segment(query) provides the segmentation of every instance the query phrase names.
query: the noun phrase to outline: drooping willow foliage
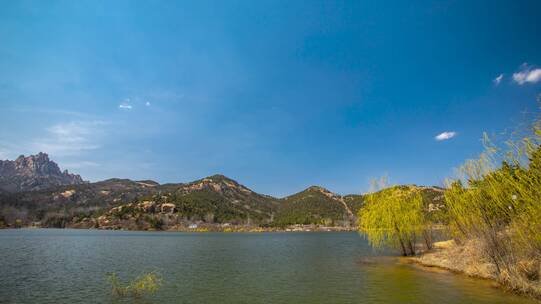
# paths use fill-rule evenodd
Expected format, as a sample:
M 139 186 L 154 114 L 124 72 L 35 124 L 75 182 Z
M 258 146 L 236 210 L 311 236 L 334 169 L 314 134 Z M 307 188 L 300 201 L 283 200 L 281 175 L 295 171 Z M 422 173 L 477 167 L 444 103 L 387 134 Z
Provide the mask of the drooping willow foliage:
M 416 251 L 416 243 L 430 234 L 426 231 L 431 227 L 423 211 L 423 199 L 420 190 L 408 187 L 394 186 L 366 195 L 366 204 L 359 212 L 359 225 L 360 231 L 366 235 L 371 245 L 376 248 L 389 247 L 400 249 L 403 255 L 414 255 Z

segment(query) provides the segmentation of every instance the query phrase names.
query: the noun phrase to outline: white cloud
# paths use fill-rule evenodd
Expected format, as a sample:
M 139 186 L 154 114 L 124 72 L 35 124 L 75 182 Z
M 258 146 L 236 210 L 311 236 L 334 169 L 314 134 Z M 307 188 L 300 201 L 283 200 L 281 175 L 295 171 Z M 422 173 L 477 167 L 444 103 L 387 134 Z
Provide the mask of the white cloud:
M 97 149 L 101 147 L 97 142 L 97 134 L 101 131 L 101 127 L 107 123 L 100 121 L 74 121 L 67 123 L 61 123 L 54 125 L 47 129 L 47 135 L 43 138 L 34 141 L 31 146 L 33 151 L 42 151 L 56 156 L 75 155 L 85 151 Z
M 499 85 L 502 80 L 503 80 L 504 74 L 500 74 L 500 75 L 496 77 L 493 81 L 493 82 L 495 85 Z
M 145 104 L 146 106 L 150 106 L 151 104 L 148 100 Z
M 522 85 L 526 83 L 536 83 L 540 81 L 541 81 L 541 69 L 539 68 L 533 69 L 529 67 L 526 63 L 522 65 L 522 69 L 519 72 L 513 73 L 513 80 L 520 85 Z
M 130 110 L 132 109 L 132 105 L 128 104 L 130 103 L 124 102 L 119 105 L 119 109 L 125 109 Z
M 448 140 L 456 136 L 458 134 L 454 131 L 448 131 L 441 133 L 436 136 L 435 135 L 435 140 L 439 141 Z

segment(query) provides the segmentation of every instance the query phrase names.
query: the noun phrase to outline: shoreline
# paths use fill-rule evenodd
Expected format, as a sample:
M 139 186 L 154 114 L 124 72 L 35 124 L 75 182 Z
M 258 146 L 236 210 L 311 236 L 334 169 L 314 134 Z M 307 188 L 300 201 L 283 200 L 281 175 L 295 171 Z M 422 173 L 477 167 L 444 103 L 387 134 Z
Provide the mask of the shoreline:
M 477 279 L 489 281 L 495 287 L 520 296 L 537 300 L 541 302 L 541 296 L 537 284 L 530 282 L 526 285 L 522 285 L 520 288 L 500 279 L 493 264 L 482 260 L 477 242 L 471 240 L 462 245 L 458 245 L 452 240 L 440 242 L 434 243 L 434 248 L 428 251 L 420 253 L 418 256 L 404 257 L 399 258 L 401 262 L 418 266 L 420 268 L 425 271 L 430 271 L 429 269 L 436 269 L 448 272 L 457 275 L 463 275 Z
M 255 233 L 278 232 L 284 232 L 282 233 L 292 232 L 357 232 L 358 229 L 346 227 L 332 227 L 320 226 L 314 227 L 310 225 L 302 226 L 301 227 L 293 226 L 285 228 L 263 227 L 238 226 L 232 227 L 199 227 L 195 228 L 183 227 L 173 227 L 169 229 L 145 229 L 141 230 L 131 229 L 127 229 L 120 227 L 78 227 L 74 226 L 60 227 L 43 227 L 35 226 L 13 227 L 2 227 L 0 230 L 34 229 L 67 229 L 82 230 L 105 231 L 122 231 L 145 232 L 182 232 L 203 233 L 207 232 L 214 233 Z
M 492 264 L 483 262 L 479 262 L 480 258 L 477 252 L 474 248 L 475 244 L 471 244 L 463 246 L 459 246 L 452 240 L 451 240 L 434 243 L 434 248 L 428 251 L 422 252 L 419 256 L 405 257 L 405 259 L 413 263 L 427 267 L 434 267 L 458 274 L 464 274 L 471 277 L 496 281 L 495 271 Z

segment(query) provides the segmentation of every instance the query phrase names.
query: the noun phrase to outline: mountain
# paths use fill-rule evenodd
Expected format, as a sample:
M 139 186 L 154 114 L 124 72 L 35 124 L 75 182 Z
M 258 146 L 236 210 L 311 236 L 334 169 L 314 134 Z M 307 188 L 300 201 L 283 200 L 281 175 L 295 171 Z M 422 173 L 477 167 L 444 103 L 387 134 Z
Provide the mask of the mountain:
M 95 216 L 115 206 L 128 202 L 136 200 L 141 197 L 152 195 L 157 192 L 158 183 L 151 181 L 134 181 L 126 179 L 110 179 L 104 181 L 72 185 L 65 185 L 34 191 L 24 191 L 0 195 L 0 221 L 7 223 L 13 223 L 16 219 L 20 219 L 26 224 L 38 222 L 45 227 L 64 227 L 75 219 Z
M 318 186 L 311 186 L 305 190 L 282 199 L 274 220 L 274 225 L 281 226 L 285 226 L 299 224 L 314 224 L 327 226 L 354 227 L 357 225 L 357 216 L 364 204 L 364 196 L 353 194 L 341 196 L 326 189 Z M 445 223 L 446 206 L 444 201 L 442 188 L 411 185 L 401 185 L 396 187 L 402 187 L 411 190 L 420 190 L 427 215 L 435 222 Z
M 279 204 L 279 200 L 270 196 L 259 194 L 233 180 L 222 175 L 213 175 L 193 182 L 182 184 L 159 184 L 153 181 L 134 181 L 126 179 L 111 179 L 101 182 L 59 186 L 37 191 L 24 191 L 0 196 L 0 221 L 11 224 L 18 218 L 24 218 L 23 222 L 27 224 L 34 222 L 46 227 L 61 227 L 72 226 L 81 227 L 147 229 L 151 223 L 168 218 L 168 223 L 189 225 L 190 223 L 199 222 L 210 224 L 259 225 L 269 224 Z M 161 211 L 168 208 L 174 211 L 174 216 L 167 212 L 167 216 Z
M 266 222 L 271 218 L 275 210 L 279 204 L 277 200 L 270 196 L 259 194 L 233 180 L 222 175 L 214 175 L 203 179 L 179 186 L 174 192 L 165 195 L 164 199 L 168 202 L 177 204 L 179 209 L 190 215 L 200 216 L 209 216 L 203 211 L 209 211 L 213 214 L 216 221 L 221 222 L 230 221 L 234 219 L 241 219 L 244 221 L 251 221 L 259 223 Z M 206 206 L 194 209 L 190 206 L 194 203 Z
M 25 191 L 14 193 L 0 192 L 0 225 L 21 226 L 35 225 L 43 227 L 63 227 L 140 230 L 156 229 L 177 230 L 189 230 L 192 225 L 211 230 L 224 230 L 234 226 L 237 231 L 243 227 L 258 227 L 283 228 L 293 225 L 312 225 L 340 227 L 355 230 L 357 215 L 364 203 L 364 195 L 349 195 L 341 196 L 319 186 L 312 186 L 300 192 L 281 199 L 257 193 L 237 182 L 222 175 L 213 175 L 190 183 L 168 184 L 160 184 L 150 180 L 136 181 L 125 179 L 111 179 L 94 183 L 66 185 L 35 191 Z M 443 189 L 410 185 L 405 185 L 411 189 L 421 189 L 427 213 L 437 222 L 445 222 L 445 204 L 443 198 Z
M 71 174 L 66 170 L 62 172 L 57 164 L 49 159 L 48 155 L 40 152 L 36 155 L 31 155 L 27 157 L 23 155 L 19 156 L 16 160 L 12 161 L 8 160 L 0 161 L 0 189 L 9 192 L 29 191 L 40 190 L 57 186 L 83 184 L 84 182 L 80 176 L 75 174 Z
M 83 182 L 80 176 L 60 171 L 57 164 L 49 160 L 45 153 L 27 157 L 21 156 L 16 161 L 0 161 L 0 226 L 29 226 L 145 230 L 152 229 L 189 230 L 194 226 L 210 230 L 243 229 L 247 227 L 265 227 L 269 229 L 280 229 L 293 225 L 331 226 L 343 229 L 356 229 L 357 215 L 364 203 L 364 196 L 355 194 L 342 196 L 318 186 L 312 186 L 300 192 L 281 199 L 257 193 L 234 180 L 222 175 L 214 175 L 187 183 L 160 184 L 151 180 L 136 181 L 115 178 L 93 183 Z M 420 188 L 424 198 L 427 212 L 437 221 L 444 222 L 445 206 L 441 188 L 408 185 L 400 187 Z
M 322 187 L 316 186 L 311 186 L 303 191 L 284 198 L 281 203 L 275 218 L 275 224 L 279 226 L 284 226 L 296 224 L 319 224 L 327 226 L 352 226 L 355 224 L 356 212 L 362 204 L 362 199 L 350 197 L 347 199 Z

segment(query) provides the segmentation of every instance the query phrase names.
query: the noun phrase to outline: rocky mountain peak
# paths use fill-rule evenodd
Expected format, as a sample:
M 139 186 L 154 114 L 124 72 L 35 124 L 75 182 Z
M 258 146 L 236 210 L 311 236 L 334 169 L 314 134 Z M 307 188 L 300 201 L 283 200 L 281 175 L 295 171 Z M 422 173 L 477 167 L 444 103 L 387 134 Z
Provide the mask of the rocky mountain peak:
M 0 161 L 0 189 L 12 192 L 32 190 L 40 190 L 54 186 L 80 184 L 84 182 L 80 176 L 76 174 L 70 174 L 66 169 L 62 172 L 57 164 L 49 159 L 49 156 L 45 153 L 41 152 L 37 154 L 28 156 L 21 155 L 16 159 L 12 161 L 10 160 Z
M 34 175 L 61 175 L 63 174 L 60 169 L 56 163 L 51 161 L 46 153 L 41 152 L 36 155 L 31 155 L 27 157 L 23 155 L 19 156 L 14 162 L 15 169 L 19 174 Z M 66 169 L 65 173 L 68 174 Z

